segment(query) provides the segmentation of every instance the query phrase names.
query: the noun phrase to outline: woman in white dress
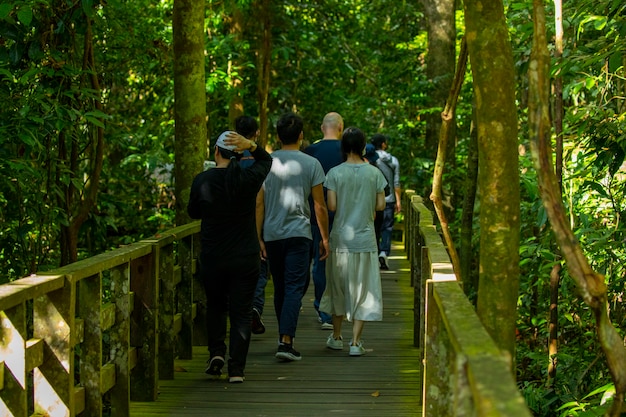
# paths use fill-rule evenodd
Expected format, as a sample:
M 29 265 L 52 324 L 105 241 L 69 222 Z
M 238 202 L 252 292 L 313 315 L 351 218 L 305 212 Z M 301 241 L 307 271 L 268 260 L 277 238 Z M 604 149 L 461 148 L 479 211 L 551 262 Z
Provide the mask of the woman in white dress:
M 374 221 L 376 210 L 382 210 L 385 206 L 384 190 L 387 182 L 380 170 L 370 164 L 363 158 L 366 142 L 365 134 L 359 128 L 349 127 L 343 133 L 341 141 L 345 162 L 331 169 L 327 174 L 325 185 L 328 191 L 327 198 L 328 211 L 335 211 L 335 219 L 330 238 L 331 251 L 326 263 L 327 285 L 320 304 L 320 310 L 332 315 L 334 329 L 326 342 L 328 349 L 343 350 L 342 325 L 344 318 L 352 323 L 352 340 L 350 344 L 350 356 L 360 356 L 366 353 L 361 338 L 364 321 L 382 321 L 382 292 Z

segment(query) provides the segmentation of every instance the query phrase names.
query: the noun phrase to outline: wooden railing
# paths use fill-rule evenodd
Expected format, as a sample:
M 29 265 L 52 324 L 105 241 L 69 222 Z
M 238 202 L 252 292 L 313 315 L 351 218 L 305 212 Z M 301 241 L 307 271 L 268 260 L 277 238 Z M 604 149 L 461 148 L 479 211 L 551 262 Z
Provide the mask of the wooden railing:
M 194 301 L 194 276 L 198 245 L 199 221 L 167 231 L 155 237 L 48 272 L 28 277 L 0 286 L 0 416 L 101 416 L 105 413 L 113 417 L 129 416 L 129 401 L 154 401 L 158 393 L 158 380 L 174 378 L 174 358 L 191 359 L 197 305 Z M 434 224 L 432 213 L 411 190 L 404 194 L 405 201 L 404 242 L 411 266 L 411 278 L 415 293 L 415 313 L 414 344 L 423 349 L 423 412 L 425 416 L 531 416 L 517 389 L 508 365 L 483 327 L 455 278 L 447 252 Z
M 409 190 L 404 194 L 405 220 L 405 247 L 411 266 L 411 279 L 415 294 L 414 311 L 415 317 L 414 344 L 423 350 L 422 397 L 423 415 L 435 417 L 449 416 L 530 417 L 530 412 L 517 388 L 508 363 L 478 319 L 474 309 L 456 279 L 447 251 L 435 226 L 432 212 L 424 204 L 422 198 Z
M 193 278 L 200 223 L 195 222 L 168 231 L 164 234 L 45 273 L 34 275 L 0 286 L 0 417 L 18 417 L 34 415 L 56 416 L 129 416 L 129 400 L 150 401 L 157 399 L 158 380 L 174 378 L 174 357 L 191 358 L 194 319 L 196 306 L 193 300 Z

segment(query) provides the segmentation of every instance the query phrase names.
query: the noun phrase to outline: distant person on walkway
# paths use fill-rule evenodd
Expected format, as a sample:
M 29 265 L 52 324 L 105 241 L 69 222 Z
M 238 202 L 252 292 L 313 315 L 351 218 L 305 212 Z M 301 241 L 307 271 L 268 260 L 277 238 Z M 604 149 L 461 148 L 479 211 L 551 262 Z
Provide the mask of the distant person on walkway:
M 275 357 L 285 361 L 294 361 L 301 360 L 301 354 L 294 349 L 294 340 L 303 296 L 309 277 L 309 271 L 312 242 L 309 196 L 313 197 L 315 215 L 322 238 L 319 247 L 314 249 L 320 251 L 320 259 L 324 260 L 328 255 L 329 248 L 328 237 L 328 215 L 323 193 L 324 172 L 319 161 L 299 150 L 303 136 L 303 122 L 300 116 L 293 113 L 287 113 L 278 118 L 277 127 L 278 138 L 282 144 L 282 148 L 272 153 L 272 168 L 264 183 L 261 194 L 264 203 L 256 206 L 264 212 L 257 215 L 263 219 L 263 235 L 259 237 L 262 251 L 267 257 L 274 284 L 274 305 L 279 328 L 279 345 Z
M 369 143 L 366 146 L 365 159 L 372 165 L 378 169 L 379 169 L 377 163 L 379 157 L 373 144 Z M 384 209 L 382 210 L 377 210 L 376 212 L 374 224 L 376 233 L 376 240 L 378 246 L 381 238 L 381 228 L 384 216 Z M 386 198 L 390 193 L 390 185 L 386 184 L 384 192 Z
M 201 219 L 201 234 L 200 275 L 205 287 L 207 302 L 207 319 L 209 362 L 205 372 L 213 378 L 219 378 L 225 360 L 227 348 L 225 343 L 228 317 L 230 318 L 229 357 L 228 364 L 229 383 L 243 382 L 247 355 L 250 342 L 252 301 L 259 274 L 259 256 L 260 248 L 257 236 L 255 212 L 257 194 L 272 165 L 272 157 L 254 142 L 234 132 L 226 131 L 219 136 L 215 148 L 215 158 L 216 166 L 197 175 L 192 184 L 187 211 L 191 218 Z M 249 150 L 255 160 L 252 166 L 242 170 L 238 162 L 244 150 Z
M 260 271 L 253 301 L 252 312 L 251 330 L 253 334 L 261 334 L 265 333 L 265 326 L 262 317 L 264 311 L 265 299 L 265 290 L 268 280 L 268 270 L 267 259 L 261 255 Z M 235 130 L 244 137 L 253 141 L 256 143 L 260 132 L 256 119 L 250 116 L 242 115 L 235 120 Z M 253 165 L 254 158 L 249 151 L 245 150 L 240 161 L 240 165 L 243 169 Z
M 380 227 L 379 252 L 379 260 L 380 268 L 384 270 L 388 270 L 388 257 L 390 254 L 392 233 L 395 220 L 395 214 L 401 212 L 401 200 L 400 196 L 401 192 L 400 183 L 400 166 L 397 158 L 387 152 L 387 136 L 380 134 L 376 134 L 371 137 L 371 142 L 374 146 L 379 157 L 377 161 L 377 165 L 383 173 L 388 183 L 394 189 L 389 195 L 385 197 L 386 205 L 384 210 L 382 223 Z
M 352 323 L 352 337 L 349 353 L 352 357 L 365 354 L 361 336 L 365 321 L 382 321 L 382 294 L 380 270 L 377 257 L 378 251 L 374 226 L 375 211 L 384 209 L 385 203 L 384 190 L 387 183 L 382 172 L 362 157 L 366 143 L 365 134 L 359 128 L 349 127 L 344 131 L 341 142 L 343 152 L 347 155 L 346 161 L 328 172 L 326 181 L 328 206 L 329 211 L 335 211 L 335 222 L 330 237 L 331 252 L 328 258 L 326 268 L 327 284 L 319 309 L 332 315 L 334 328 L 326 343 L 328 348 L 336 350 L 343 350 L 342 325 L 344 317 Z
M 329 112 L 323 119 L 321 126 L 321 130 L 323 134 L 323 138 L 304 149 L 304 152 L 316 158 L 321 164 L 325 174 L 332 168 L 340 164 L 344 161 L 340 140 L 343 129 L 343 120 L 340 114 L 333 112 Z M 321 329 L 333 329 L 331 316 L 319 310 L 319 304 L 326 285 L 325 261 L 320 259 L 320 254 L 317 248 L 321 239 L 321 234 L 313 211 L 311 219 L 311 224 L 313 239 L 312 275 L 314 286 L 314 307 L 318 314 L 318 319 L 321 324 Z M 332 231 L 333 219 L 333 214 L 329 212 L 329 232 Z M 326 189 L 324 189 L 324 198 L 326 198 Z

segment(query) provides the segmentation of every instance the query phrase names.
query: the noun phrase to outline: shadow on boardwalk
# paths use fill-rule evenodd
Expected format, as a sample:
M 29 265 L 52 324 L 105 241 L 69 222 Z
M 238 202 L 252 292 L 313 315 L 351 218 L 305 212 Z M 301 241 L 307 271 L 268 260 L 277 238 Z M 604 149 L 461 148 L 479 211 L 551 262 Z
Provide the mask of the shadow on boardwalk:
M 174 380 L 160 382 L 159 398 L 155 403 L 131 403 L 131 415 L 138 417 L 163 416 L 210 416 L 327 417 L 332 415 L 370 417 L 421 416 L 419 376 L 421 352 L 413 346 L 413 291 L 411 286 L 409 265 L 402 247 L 395 245 L 390 260 L 390 271 L 382 271 L 384 306 L 383 322 L 365 323 L 363 339 L 367 354 L 361 357 L 349 357 L 348 344 L 351 337 L 351 325 L 346 323 L 343 330 L 344 351 L 334 351 L 326 348 L 325 342 L 330 330 L 321 330 L 312 304 L 313 284 L 304 298 L 294 347 L 302 353 L 302 361 L 283 364 L 274 357 L 277 345 L 277 327 L 274 315 L 271 283 L 267 286 L 264 320 L 267 330 L 264 335 L 253 335 L 246 370 L 246 381 L 242 384 L 229 384 L 225 375 L 218 381 L 209 381 L 204 373 L 207 352 L 206 347 L 194 347 L 194 360 L 178 360 L 176 364 L 178 369 Z

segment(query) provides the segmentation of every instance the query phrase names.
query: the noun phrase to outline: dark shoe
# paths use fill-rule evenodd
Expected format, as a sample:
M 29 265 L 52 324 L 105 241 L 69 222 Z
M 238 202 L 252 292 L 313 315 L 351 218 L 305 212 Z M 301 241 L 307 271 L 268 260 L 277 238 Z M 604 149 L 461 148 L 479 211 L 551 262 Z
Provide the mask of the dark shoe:
M 261 334 L 265 333 L 266 330 L 260 314 L 258 310 L 254 307 L 252 310 L 252 315 L 251 330 L 253 334 Z
M 245 376 L 230 376 L 229 378 L 229 382 L 232 383 L 243 383 L 245 378 L 243 377 Z
M 278 348 L 277 352 L 275 355 L 276 358 L 286 361 L 298 361 L 302 359 L 300 352 L 298 352 L 293 348 L 292 344 L 281 343 Z
M 381 251 L 379 255 L 379 259 L 380 269 L 383 270 L 388 270 L 389 268 L 387 262 L 387 256 L 385 252 L 383 251 Z
M 218 379 L 221 375 L 221 370 L 224 365 L 225 361 L 222 356 L 213 356 L 208 362 L 207 368 L 205 369 L 205 373 L 209 375 L 213 379 Z

